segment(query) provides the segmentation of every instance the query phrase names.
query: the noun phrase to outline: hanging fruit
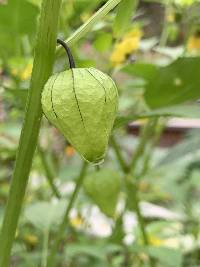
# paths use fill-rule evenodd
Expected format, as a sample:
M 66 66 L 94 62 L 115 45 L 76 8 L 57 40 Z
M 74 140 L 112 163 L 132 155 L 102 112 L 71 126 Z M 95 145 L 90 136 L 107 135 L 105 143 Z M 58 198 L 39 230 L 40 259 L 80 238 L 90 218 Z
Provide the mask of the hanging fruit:
M 66 43 L 58 39 L 58 43 L 64 47 L 68 56 L 70 65 L 70 69 L 63 72 L 57 73 L 50 77 L 45 86 L 42 95 L 42 106 L 44 113 L 49 121 L 60 130 L 65 137 L 83 158 L 87 161 L 96 164 L 101 163 L 104 159 L 110 135 L 116 115 L 118 103 L 118 92 L 114 81 L 106 74 L 94 68 L 76 68 L 72 55 Z

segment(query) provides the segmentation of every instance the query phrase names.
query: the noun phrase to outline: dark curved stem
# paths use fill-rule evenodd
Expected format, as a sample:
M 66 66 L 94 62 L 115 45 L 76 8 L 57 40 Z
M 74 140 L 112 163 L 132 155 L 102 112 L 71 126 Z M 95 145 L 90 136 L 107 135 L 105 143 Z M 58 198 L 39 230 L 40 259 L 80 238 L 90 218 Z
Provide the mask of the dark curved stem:
M 71 52 L 69 47 L 68 46 L 63 40 L 59 39 L 57 39 L 57 43 L 63 46 L 66 51 L 69 61 L 70 68 L 75 68 L 75 64 L 74 59 Z

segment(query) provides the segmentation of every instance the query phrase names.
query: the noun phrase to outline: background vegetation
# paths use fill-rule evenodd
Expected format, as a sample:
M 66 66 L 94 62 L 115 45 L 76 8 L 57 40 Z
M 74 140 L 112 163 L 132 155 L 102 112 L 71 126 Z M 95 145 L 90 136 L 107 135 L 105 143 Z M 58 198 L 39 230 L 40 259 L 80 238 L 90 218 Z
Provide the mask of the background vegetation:
M 199 202 L 200 170 L 200 138 L 198 126 L 200 115 L 200 109 L 197 101 L 200 97 L 200 19 L 199 15 L 200 5 L 198 0 L 169 0 L 165 1 L 137 0 L 108 1 L 96 0 L 63 0 L 59 16 L 58 35 L 56 31 L 56 11 L 52 23 L 52 47 L 48 48 L 53 56 L 53 41 L 56 36 L 66 39 L 72 50 L 78 67 L 95 67 L 111 75 L 119 88 L 119 109 L 105 162 L 101 165 L 99 170 L 82 162 L 80 157 L 58 131 L 43 117 L 24 202 L 12 250 L 10 266 L 31 267 L 39 266 L 94 267 L 200 267 L 200 206 Z M 21 131 L 28 91 L 30 87 L 36 92 L 50 74 L 53 58 L 45 57 L 46 38 L 42 34 L 36 43 L 36 33 L 43 29 L 39 20 L 41 0 L 14 0 L 12 1 L 0 1 L 0 196 L 0 224 L 2 224 Z M 194 129 L 180 131 L 173 145 L 174 136 L 171 132 L 169 137 L 165 135 L 172 118 L 178 117 L 188 118 Z M 54 73 L 68 68 L 64 51 L 57 48 Z M 37 63 L 44 68 L 44 75 L 37 76 L 38 68 L 31 76 L 34 56 L 38 59 Z M 134 121 L 137 135 L 131 134 L 133 127 L 127 124 Z M 3 243 L 6 239 L 2 234 L 0 257 L 3 250 Z M 21 165 L 27 168 L 26 157 Z M 50 14 L 44 8 L 44 14 Z M 32 100 L 32 107 L 37 104 Z M 36 45 L 40 50 L 34 50 Z

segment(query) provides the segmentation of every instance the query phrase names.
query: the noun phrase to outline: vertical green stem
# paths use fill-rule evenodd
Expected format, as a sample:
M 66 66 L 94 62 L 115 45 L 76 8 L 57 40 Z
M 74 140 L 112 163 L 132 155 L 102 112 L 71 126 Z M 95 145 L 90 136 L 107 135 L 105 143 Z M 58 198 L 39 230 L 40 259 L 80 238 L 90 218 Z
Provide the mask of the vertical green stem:
M 35 54 L 32 75 L 29 93 L 27 103 L 25 117 L 20 138 L 15 167 L 11 184 L 9 196 L 0 237 L 0 267 L 7 267 L 9 263 L 9 259 L 13 242 L 22 205 L 26 188 L 33 157 L 37 142 L 42 113 L 41 106 L 41 93 L 45 83 L 52 72 L 56 45 L 56 40 L 59 10 L 60 10 L 61 0 L 43 0 L 42 5 L 36 44 Z
M 149 140 L 149 138 L 152 134 L 154 130 L 154 126 L 155 122 L 153 118 L 152 120 L 149 120 L 146 125 L 143 126 L 145 127 L 142 127 L 140 135 L 140 141 L 134 153 L 129 167 L 129 171 L 134 171 L 136 167 L 138 161 L 141 156 L 143 155 L 147 141 Z
M 133 155 L 130 165 L 127 167 L 122 155 L 119 147 L 114 137 L 112 137 L 112 141 L 111 143 L 115 152 L 121 168 L 125 175 L 126 180 L 125 178 L 127 189 L 127 193 L 132 187 L 133 189 L 132 195 L 134 199 L 134 205 L 139 225 L 143 240 L 144 244 L 147 246 L 149 245 L 149 241 L 147 232 L 146 231 L 145 223 L 143 217 L 141 213 L 137 191 L 136 183 L 133 183 L 128 175 L 132 172 L 135 173 L 135 169 L 138 162 L 143 153 L 150 136 L 154 133 L 155 127 L 157 123 L 157 118 L 156 120 L 152 119 L 142 128 L 140 136 L 140 141 Z M 150 257 L 149 262 L 151 267 L 155 267 L 155 261 L 151 258 Z
M 153 134 L 154 135 L 150 143 L 150 145 L 144 159 L 143 163 L 143 167 L 139 175 L 140 177 L 145 175 L 147 172 L 149 168 L 151 155 L 154 148 L 159 141 L 161 135 L 164 127 L 164 123 L 157 123 L 159 122 L 159 118 L 157 118 L 154 120 L 153 131 L 154 131 Z
M 145 246 L 149 246 L 150 242 L 149 243 L 149 238 L 147 233 L 144 219 L 142 215 L 141 210 L 139 204 L 139 200 L 137 191 L 137 187 L 135 183 L 132 183 L 134 189 L 132 195 L 134 199 L 135 212 L 136 212 L 137 217 L 140 228 L 141 234 L 142 234 L 143 242 Z M 150 267 L 154 267 L 155 266 L 155 262 L 153 258 L 151 257 L 149 257 L 149 259 Z
M 54 180 L 55 174 L 54 174 L 52 169 L 49 163 L 46 155 L 45 154 L 45 153 L 42 148 L 38 145 L 38 149 L 37 149 L 39 153 L 43 167 L 46 173 L 46 177 L 51 188 L 53 193 L 54 193 L 55 197 L 59 198 L 57 199 L 61 198 L 61 196 L 55 184 L 54 185 Z
M 77 197 L 78 194 L 83 182 L 83 180 L 85 176 L 88 164 L 85 162 L 84 162 L 81 169 L 79 176 L 77 180 L 76 185 L 68 204 L 63 219 L 61 223 L 51 250 L 48 260 L 47 267 L 54 267 L 55 265 L 56 256 L 58 249 L 59 251 L 59 246 L 69 221 L 69 214 Z
M 139 204 L 139 200 L 138 197 L 136 184 L 133 184 L 134 190 L 132 191 L 134 191 L 132 195 L 134 199 L 135 210 L 137 215 L 138 220 L 140 227 L 143 239 L 143 241 L 145 245 L 149 245 L 149 243 L 148 236 L 146 232 L 144 220 L 140 210 Z
M 49 233 L 49 228 L 48 228 L 44 230 L 43 237 L 43 241 L 42 256 L 41 263 L 41 267 L 45 267 L 47 266 L 48 250 Z
M 129 172 L 129 169 L 124 159 L 123 158 L 122 153 L 121 155 L 121 150 L 116 140 L 115 139 L 114 135 L 112 135 L 110 140 L 111 142 L 111 144 L 115 152 L 117 158 L 122 170 L 123 170 L 124 174 L 125 173 Z

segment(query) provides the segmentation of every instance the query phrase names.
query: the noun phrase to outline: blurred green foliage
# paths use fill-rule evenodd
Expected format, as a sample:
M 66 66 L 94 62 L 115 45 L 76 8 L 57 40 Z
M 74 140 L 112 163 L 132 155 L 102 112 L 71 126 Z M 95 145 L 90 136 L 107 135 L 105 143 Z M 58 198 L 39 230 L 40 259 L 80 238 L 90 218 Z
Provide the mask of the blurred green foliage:
M 132 1 L 122 0 L 121 4 L 103 19 L 94 25 L 89 33 L 71 47 L 79 67 L 94 66 L 110 74 L 116 81 L 120 94 L 119 111 L 113 132 L 121 155 L 127 166 L 130 162 L 138 147 L 142 149 L 133 171 L 127 174 L 123 172 L 121 161 L 116 149 L 110 144 L 106 160 L 99 171 L 91 165 L 88 172 L 95 174 L 81 192 L 70 216 L 70 224 L 65 230 L 62 245 L 57 254 L 57 266 L 80 267 L 149 267 L 149 257 L 154 260 L 155 267 L 200 267 L 200 206 L 199 202 L 200 180 L 200 140 L 199 129 L 188 131 L 181 131 L 181 137 L 173 147 L 164 148 L 159 146 L 159 137 L 164 138 L 169 119 L 175 117 L 200 118 L 199 105 L 197 101 L 200 97 L 200 21 L 199 17 L 200 5 L 198 0 L 160 0 Z M 67 141 L 43 118 L 39 141 L 33 164 L 23 211 L 17 233 L 10 266 L 30 267 L 35 266 L 45 267 L 47 252 L 56 236 L 56 232 L 64 214 L 65 206 L 68 202 L 81 166 L 81 159 Z M 13 169 L 29 86 L 34 52 L 34 46 L 41 0 L 14 0 L 7 3 L 0 2 L 0 217 L 1 224 L 8 194 L 9 185 Z M 62 6 L 59 28 L 59 36 L 66 39 L 107 1 L 101 0 L 64 0 Z M 127 192 L 125 182 L 127 175 L 136 187 L 142 215 L 150 245 L 145 245 L 134 205 L 127 205 L 127 198 L 131 199 Z M 134 121 L 139 122 L 143 125 L 156 118 L 157 122 L 148 138 L 144 139 L 144 134 L 141 129 L 139 137 L 127 134 L 127 123 Z M 56 59 L 54 72 L 68 68 L 65 56 L 61 56 Z M 49 182 L 51 178 L 61 197 L 56 196 Z M 129 195 L 136 194 L 130 182 Z M 39 152 L 40 147 L 44 152 L 45 160 Z M 114 174 L 120 177 L 115 182 Z

